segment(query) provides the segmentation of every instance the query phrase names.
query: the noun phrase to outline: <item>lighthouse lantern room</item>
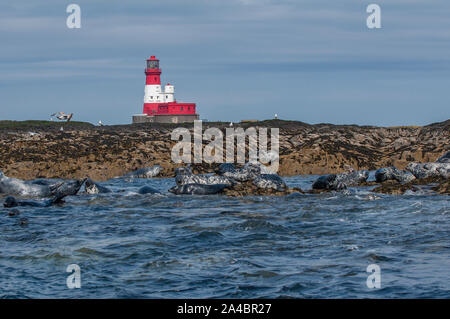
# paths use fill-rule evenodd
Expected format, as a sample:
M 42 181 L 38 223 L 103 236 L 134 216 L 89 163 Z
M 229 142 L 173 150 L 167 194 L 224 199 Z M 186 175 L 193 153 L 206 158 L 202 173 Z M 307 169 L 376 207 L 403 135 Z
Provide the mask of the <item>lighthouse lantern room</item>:
M 192 122 L 200 117 L 196 112 L 196 103 L 183 103 L 177 102 L 174 96 L 175 93 L 174 86 L 169 83 L 165 86 L 163 91 L 161 87 L 161 70 L 159 66 L 159 60 L 154 56 L 147 60 L 145 72 L 146 76 L 146 82 L 144 94 L 144 101 L 143 114 L 135 115 L 133 117 L 133 123 L 153 122 L 168 123 L 173 123 Z

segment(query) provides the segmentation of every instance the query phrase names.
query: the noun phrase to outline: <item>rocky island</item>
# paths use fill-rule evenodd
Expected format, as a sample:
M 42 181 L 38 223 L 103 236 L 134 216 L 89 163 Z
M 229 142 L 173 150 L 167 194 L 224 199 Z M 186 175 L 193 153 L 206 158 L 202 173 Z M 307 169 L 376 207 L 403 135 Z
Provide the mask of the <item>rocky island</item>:
M 175 169 L 182 165 L 171 162 L 170 152 L 176 141 L 171 141 L 170 136 L 173 129 L 180 126 L 193 130 L 193 124 L 141 124 L 97 127 L 86 123 L 52 124 L 43 122 L 38 125 L 0 125 L 0 169 L 8 176 L 24 179 L 47 178 L 91 178 L 98 181 L 103 181 L 147 166 L 160 165 L 163 169 L 161 177 L 173 177 Z M 320 124 L 313 125 L 294 121 L 271 120 L 251 123 L 235 124 L 235 127 L 255 127 L 280 128 L 280 162 L 279 175 L 286 176 L 305 174 L 328 174 L 345 172 L 349 166 L 355 170 L 374 170 L 384 167 L 394 166 L 399 169 L 404 169 L 409 163 L 416 162 L 420 163 L 433 162 L 450 148 L 450 120 L 421 127 L 385 127 Z M 217 164 L 193 165 L 193 173 L 212 173 L 218 168 Z M 202 128 L 217 127 L 223 130 L 228 127 L 228 123 L 205 122 Z

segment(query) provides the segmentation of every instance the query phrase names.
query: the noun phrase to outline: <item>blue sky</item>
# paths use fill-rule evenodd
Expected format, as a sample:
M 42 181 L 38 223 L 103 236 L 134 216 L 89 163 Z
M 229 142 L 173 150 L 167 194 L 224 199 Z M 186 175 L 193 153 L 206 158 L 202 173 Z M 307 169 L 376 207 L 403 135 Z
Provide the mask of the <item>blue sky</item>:
M 230 121 L 245 119 L 270 119 L 276 112 L 280 118 L 315 123 L 378 125 L 422 125 L 450 119 L 450 0 L 378 0 L 368 1 L 352 0 L 328 1 L 306 0 L 152 0 L 148 1 L 52 0 L 31 1 L 17 0 L 0 3 L 0 119 L 48 119 L 50 114 L 58 111 L 75 112 L 74 120 L 96 122 L 100 120 L 107 124 L 131 123 L 131 115 L 142 112 L 145 79 L 144 70 L 146 58 L 154 54 L 161 60 L 162 82 L 175 84 L 177 101 L 195 102 L 202 119 Z M 366 6 L 371 3 L 380 4 L 382 11 L 382 28 L 369 30 L 366 25 Z M 80 5 L 82 12 L 82 29 L 68 29 L 66 25 L 66 8 L 71 2 Z

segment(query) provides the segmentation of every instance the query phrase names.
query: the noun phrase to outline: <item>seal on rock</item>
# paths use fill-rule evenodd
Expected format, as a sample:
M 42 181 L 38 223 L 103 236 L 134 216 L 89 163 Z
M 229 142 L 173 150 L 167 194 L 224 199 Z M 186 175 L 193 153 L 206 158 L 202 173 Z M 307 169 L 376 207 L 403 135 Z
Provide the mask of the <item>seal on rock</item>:
M 193 184 L 203 184 L 207 185 L 220 184 L 233 185 L 234 181 L 231 179 L 225 176 L 209 175 L 204 174 L 196 175 L 193 174 L 189 175 L 178 175 L 175 177 L 175 181 L 177 185 Z
M 406 168 L 406 170 L 410 171 L 416 178 L 421 179 L 431 177 L 443 178 L 447 179 L 450 178 L 450 163 L 441 163 L 431 162 L 429 163 L 409 163 Z
M 266 189 L 273 189 L 281 192 L 286 190 L 287 186 L 281 177 L 275 174 L 261 174 L 261 175 L 257 177 L 253 180 L 253 184 L 259 188 Z
M 366 181 L 369 176 L 369 172 L 366 170 L 359 171 L 355 171 L 346 173 L 338 174 L 332 174 L 321 176 L 313 183 L 312 187 L 313 189 L 334 190 L 341 190 L 345 189 L 349 186 L 354 186 Z
M 195 184 L 190 184 L 178 185 L 170 189 L 168 191 L 177 195 L 210 195 L 217 194 L 221 192 L 226 188 L 230 186 L 229 185 L 219 184 L 210 185 L 202 184 L 197 184 L 193 183 Z
M 435 161 L 438 163 L 450 163 L 450 151 L 447 152 L 437 160 Z
M 41 181 L 36 183 L 33 181 L 26 181 L 14 178 L 6 177 L 0 170 L 0 193 L 4 193 L 8 195 L 17 196 L 40 197 L 50 197 L 58 194 L 75 195 L 79 190 L 84 181 L 85 180 L 65 180 L 58 182 L 51 182 L 45 183 Z
M 155 165 L 155 166 L 143 168 L 137 170 L 124 175 L 123 177 L 126 178 L 152 178 L 158 176 L 163 170 L 163 168 L 159 165 Z
M 412 181 L 416 178 L 415 177 L 411 172 L 407 171 L 399 170 L 393 166 L 389 167 L 383 168 L 378 169 L 375 173 L 376 182 L 380 183 L 383 182 L 390 180 L 395 180 L 402 184 L 407 183 Z
M 241 169 L 236 169 L 233 164 L 228 163 L 220 164 L 218 171 L 219 175 L 227 177 L 237 181 L 242 182 L 252 180 L 261 175 L 261 166 L 256 163 L 246 163 Z

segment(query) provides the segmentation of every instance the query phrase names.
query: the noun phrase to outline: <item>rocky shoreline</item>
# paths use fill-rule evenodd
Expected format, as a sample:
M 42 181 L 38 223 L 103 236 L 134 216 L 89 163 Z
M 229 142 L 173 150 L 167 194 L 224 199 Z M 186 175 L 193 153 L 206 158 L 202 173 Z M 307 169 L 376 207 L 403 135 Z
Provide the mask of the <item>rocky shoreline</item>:
M 70 126 L 66 127 L 62 124 L 57 126 L 0 128 L 0 168 L 6 175 L 27 180 L 39 178 L 56 178 L 75 179 L 88 177 L 98 181 L 103 181 L 145 167 L 160 165 L 163 169 L 160 177 L 173 177 L 175 169 L 182 165 L 172 163 L 170 153 L 175 141 L 171 141 L 170 134 L 175 127 L 184 127 L 193 130 L 192 124 L 146 124 L 96 127 L 88 125 Z M 305 174 L 328 174 L 345 172 L 350 167 L 356 170 L 370 170 L 392 166 L 403 169 L 411 162 L 433 162 L 449 149 L 450 133 L 450 120 L 421 127 L 382 127 L 322 124 L 312 125 L 301 122 L 273 120 L 253 123 L 235 124 L 234 128 L 241 127 L 255 127 L 280 128 L 280 164 L 279 175 L 286 176 Z M 200 164 L 192 166 L 193 173 L 213 173 L 219 164 Z M 202 128 L 217 127 L 224 130 L 229 124 L 205 122 Z

